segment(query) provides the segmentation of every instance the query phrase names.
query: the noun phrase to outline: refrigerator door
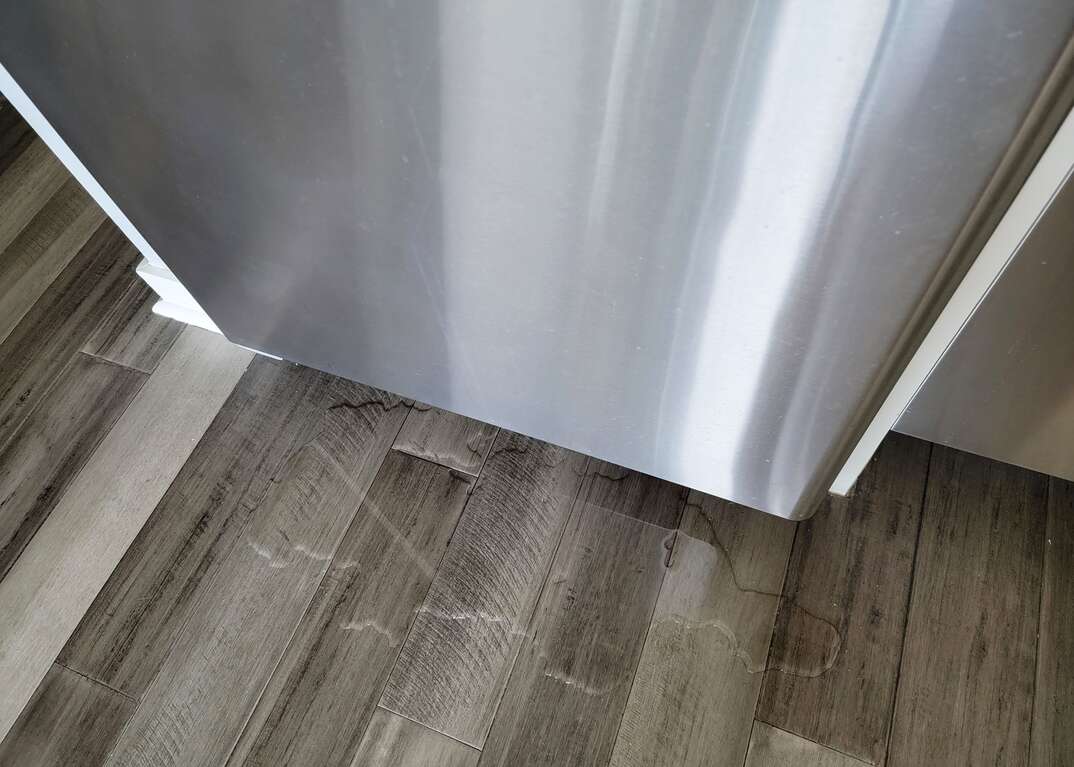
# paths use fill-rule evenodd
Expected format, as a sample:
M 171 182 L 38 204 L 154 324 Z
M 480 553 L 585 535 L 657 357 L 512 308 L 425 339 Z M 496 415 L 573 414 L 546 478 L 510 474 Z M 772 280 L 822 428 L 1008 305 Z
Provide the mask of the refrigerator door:
M 1072 31 L 1074 7 L 1068 0 L 772 0 L 412 1 L 178 0 L 89 2 L 0 0 L 0 59 L 229 339 L 510 428 L 782 516 L 806 517 L 831 480 L 887 362 Z

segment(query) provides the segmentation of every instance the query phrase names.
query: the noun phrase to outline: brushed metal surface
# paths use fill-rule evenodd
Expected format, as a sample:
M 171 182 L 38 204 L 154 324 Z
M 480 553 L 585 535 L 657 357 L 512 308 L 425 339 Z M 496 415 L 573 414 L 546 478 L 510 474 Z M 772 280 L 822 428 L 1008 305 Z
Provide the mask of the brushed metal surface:
M 230 339 L 781 515 L 805 517 L 863 398 L 1074 26 L 1074 6 L 1067 0 L 792 1 L 678 0 L 375 2 L 270 0 L 113 2 L 0 0 L 0 59 Z
M 957 339 L 952 344 L 896 425 L 897 431 L 1074 481 L 1074 183 L 1069 176 L 1028 237 Z

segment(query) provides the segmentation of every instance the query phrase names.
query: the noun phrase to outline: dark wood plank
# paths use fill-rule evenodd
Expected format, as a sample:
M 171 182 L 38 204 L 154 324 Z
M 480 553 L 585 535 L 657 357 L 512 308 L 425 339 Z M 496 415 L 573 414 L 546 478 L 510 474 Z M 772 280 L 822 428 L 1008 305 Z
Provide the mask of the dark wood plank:
M 96 767 L 102 763 L 127 719 L 134 710 L 135 701 L 57 664 L 53 664 L 17 721 L 0 745 L 0 764 L 22 767 L 51 767 L 58 764 L 67 767 Z
M 851 498 L 830 497 L 811 519 L 799 526 L 774 636 L 757 716 L 760 720 L 874 764 L 882 763 L 888 739 L 912 577 L 913 563 L 931 447 L 927 442 L 891 433 L 858 481 Z
M 5 576 L 27 543 L 43 522 L 69 484 L 97 445 L 129 403 L 145 379 L 145 375 L 79 354 L 4 450 L 0 451 L 0 581 Z
M 116 745 L 110 765 L 149 764 L 220 764 L 226 759 L 315 592 L 343 536 L 408 412 L 398 398 L 338 378 L 331 381 L 339 403 L 327 409 L 306 441 L 289 457 L 270 485 L 268 492 L 197 604 Z
M 357 767 L 372 765 L 379 767 L 475 767 L 480 754 L 477 750 L 379 707 L 374 714 L 353 763 Z
M 259 504 L 282 465 L 312 435 L 328 409 L 353 392 L 340 391 L 331 376 L 306 368 L 258 356 L 254 359 L 97 598 L 60 655 L 61 663 L 134 696 L 141 696 L 160 667 L 175 637 Z
M 104 213 L 74 179 L 69 179 L 54 195 L 0 255 L 0 343 L 5 339 L 73 258 L 104 220 Z
M 1045 547 L 1033 726 L 1031 764 L 1037 767 L 1074 764 L 1074 490 L 1074 483 L 1051 477 L 1048 495 L 1048 516 Z
M 19 153 L 0 176 L 0 254 L 6 249 L 26 225 L 70 176 L 66 170 L 40 139 L 34 138 L 24 150 Z
M 110 311 L 134 277 L 132 269 L 138 253 L 110 222 L 106 222 L 95 233 L 0 346 L 0 447 L 7 443 L 106 314 Z
M 141 279 L 132 281 L 113 310 L 102 322 L 83 347 L 83 352 L 150 374 L 178 336 L 184 326 L 180 322 L 152 313 L 152 307 L 157 299 L 156 294 Z
M 655 498 L 674 497 L 676 492 L 648 486 L 648 480 L 609 473 L 605 466 L 598 477 L 592 471 L 563 537 L 529 632 L 521 649 L 483 751 L 481 765 L 599 765 L 608 763 L 660 587 L 674 531 L 638 520 L 637 513 L 656 519 L 678 518 L 678 511 L 656 513 Z M 622 505 L 606 506 L 616 496 Z
M 289 764 L 348 764 L 357 750 L 389 672 L 415 614 L 427 590 L 474 481 L 467 475 L 394 451 L 387 456 L 375 482 L 339 548 L 327 574 L 266 689 L 232 757 L 232 764 L 266 765 Z
M 610 763 L 620 767 L 650 765 L 741 765 L 749 744 L 749 735 L 784 577 L 795 531 L 793 523 L 695 492 L 685 510 Z
M 497 431 L 496 427 L 453 413 L 419 403 L 415 403 L 394 445 L 395 449 L 473 475 L 477 475 L 488 453 Z
M 635 518 L 648 523 L 669 529 L 677 527 L 688 493 L 684 487 L 635 471 L 629 470 L 607 462 L 594 460 L 590 462 L 583 494 L 588 504 Z
M 890 765 L 1022 764 L 1028 759 L 1045 520 L 1046 478 L 1041 475 L 935 445 L 933 449 L 889 751 Z
M 754 725 L 745 767 L 860 767 L 866 763 L 798 736 L 770 726 L 758 720 Z
M 471 745 L 481 748 L 525 632 L 584 474 L 586 458 L 570 451 L 503 430 L 497 438 L 480 479 L 387 684 L 381 705 Z
M 0 177 L 36 137 L 35 133 L 11 104 L 0 96 Z

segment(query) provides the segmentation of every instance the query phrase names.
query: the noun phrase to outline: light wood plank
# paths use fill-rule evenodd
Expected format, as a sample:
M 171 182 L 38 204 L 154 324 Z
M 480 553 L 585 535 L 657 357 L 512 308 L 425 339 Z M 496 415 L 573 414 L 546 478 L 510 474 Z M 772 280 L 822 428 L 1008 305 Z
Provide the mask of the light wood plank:
M 927 442 L 891 433 L 860 478 L 850 498 L 830 497 L 814 517 L 799 527 L 774 636 L 769 668 L 766 672 L 757 719 L 877 765 L 882 762 L 887 744 L 911 584 L 913 564 L 931 446 Z
M 1073 483 L 1051 477 L 1048 495 L 1048 518 L 1046 531 L 1036 683 L 1031 756 L 1030 763 L 1036 767 L 1074 764 L 1074 490 Z
M 378 708 L 374 714 L 351 767 L 364 767 L 375 764 L 379 767 L 475 767 L 480 754 L 477 750 L 388 711 Z
M 14 107 L 0 96 L 0 177 L 37 136 Z
M 327 409 L 310 438 L 286 462 L 195 608 L 107 762 L 113 765 L 220 765 L 227 757 L 314 594 L 331 559 L 408 412 L 399 398 L 337 378 L 332 381 L 339 403 Z
M 587 465 L 583 455 L 503 430 L 497 438 L 480 479 L 387 684 L 381 705 L 478 748 L 482 745 L 525 632 Z
M 521 650 L 479 762 L 484 765 L 600 765 L 608 762 L 660 587 L 673 532 L 584 500 L 577 504 L 554 561 L 530 631 Z M 621 493 L 625 512 L 646 507 L 629 503 L 639 494 Z M 595 497 L 607 501 L 601 483 L 589 486 Z
M 5 339 L 104 221 L 104 213 L 74 179 L 69 179 L 0 255 L 0 343 Z
M 1021 469 L 938 446 L 933 451 L 901 668 L 889 754 L 891 765 L 1016 764 L 1028 760 L 1045 518 L 1046 477 Z
M 341 401 L 332 375 L 258 356 L 252 362 L 59 656 L 63 664 L 139 698 L 157 672 L 174 639 L 262 499 L 285 460 L 313 435 L 327 409 Z
M 97 767 L 105 757 L 135 706 L 135 701 L 57 664 L 53 664 L 18 719 L 0 746 L 0 764 L 22 767 L 51 767 L 55 765 L 66 767 Z
M 146 375 L 78 354 L 39 406 L 0 455 L 0 580 L 6 575 L 30 539 L 47 517 L 75 475 L 142 385 Z
M 648 765 L 740 766 L 748 749 L 750 732 L 781 589 L 795 531 L 793 523 L 695 492 L 684 514 L 614 750 L 611 764 L 620 767 Z
M 866 763 L 798 736 L 757 721 L 754 725 L 745 767 L 860 767 Z
M 5 694 L 0 697 L 0 733 L 6 733 L 104 583 L 210 423 L 250 360 L 252 353 L 234 346 L 219 336 L 190 327 L 183 334 L 91 456 L 0 585 L 0 676 L 5 682 Z
M 474 481 L 467 475 L 394 451 L 386 457 L 375 482 L 335 556 L 331 566 L 263 695 L 229 763 L 255 765 L 300 764 L 347 764 L 355 754 L 392 665 L 433 576 Z
M 0 253 L 4 252 L 19 233 L 70 176 L 66 170 L 40 139 L 34 138 L 30 143 L 11 163 L 0 176 Z
M 40 401 L 63 369 L 118 300 L 134 276 L 132 269 L 138 254 L 110 222 L 102 225 L 21 321 L 0 347 L 0 446 L 6 444 Z
M 83 347 L 83 352 L 150 374 L 184 327 L 183 323 L 152 313 L 152 307 L 157 298 L 151 288 L 139 278 L 131 282 L 113 310 L 102 322 Z
M 473 475 L 477 475 L 488 453 L 497 431 L 496 427 L 450 412 L 419 403 L 415 403 L 394 445 L 395 449 Z
M 608 462 L 593 460 L 589 466 L 584 493 L 587 503 L 655 525 L 670 529 L 676 529 L 688 494 L 685 488 L 636 471 L 629 470 Z

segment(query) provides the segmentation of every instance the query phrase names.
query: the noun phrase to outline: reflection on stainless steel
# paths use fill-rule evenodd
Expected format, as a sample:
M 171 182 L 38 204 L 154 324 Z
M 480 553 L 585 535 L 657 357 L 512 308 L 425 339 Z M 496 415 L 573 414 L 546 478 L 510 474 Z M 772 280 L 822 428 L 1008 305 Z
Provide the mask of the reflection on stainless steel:
M 1074 182 L 1069 178 L 954 344 L 950 347 L 896 426 L 897 430 L 993 458 L 1074 480 L 1074 225 Z
M 828 0 L 603 0 L 396 2 L 260 0 L 83 3 L 0 1 L 0 58 L 231 340 L 458 411 L 787 517 L 805 516 L 858 407 L 1072 30 L 1074 7 L 1068 0 Z

